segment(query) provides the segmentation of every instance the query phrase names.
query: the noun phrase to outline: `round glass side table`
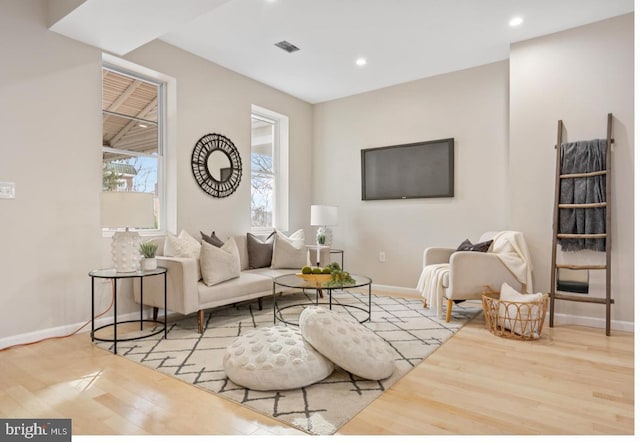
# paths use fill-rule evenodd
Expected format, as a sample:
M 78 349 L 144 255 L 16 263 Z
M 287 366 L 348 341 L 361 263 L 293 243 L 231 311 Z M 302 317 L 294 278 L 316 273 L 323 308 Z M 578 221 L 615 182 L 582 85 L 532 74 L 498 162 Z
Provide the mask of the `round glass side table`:
M 117 343 L 120 341 L 128 341 L 141 339 L 163 333 L 166 340 L 167 332 L 167 268 L 159 267 L 153 270 L 143 270 L 132 272 L 118 272 L 114 269 L 101 269 L 88 272 L 91 279 L 91 337 L 92 341 L 113 342 L 113 352 L 117 355 Z M 129 279 L 138 277 L 140 286 L 140 320 L 117 321 L 117 281 L 124 279 Z M 157 276 L 162 275 L 164 279 L 164 321 L 149 319 L 143 319 L 143 279 L 149 277 Z M 95 327 L 95 278 L 102 279 L 110 279 L 112 284 L 113 308 L 113 323 Z M 126 323 L 139 323 L 142 332 L 144 323 L 161 324 L 163 327 L 145 334 L 137 335 L 133 337 L 118 339 L 117 326 Z M 113 338 L 99 338 L 95 336 L 95 332 L 108 327 L 113 327 Z

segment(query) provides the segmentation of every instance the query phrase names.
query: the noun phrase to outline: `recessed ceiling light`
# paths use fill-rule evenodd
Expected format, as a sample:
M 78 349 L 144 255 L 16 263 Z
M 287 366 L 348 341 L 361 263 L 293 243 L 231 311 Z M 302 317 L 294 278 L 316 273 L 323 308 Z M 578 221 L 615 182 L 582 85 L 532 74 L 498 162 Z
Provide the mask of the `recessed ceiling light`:
M 141 128 L 148 128 L 148 125 L 141 123 L 140 123 L 137 125 Z
M 357 59 L 356 58 L 355 64 L 359 66 L 363 66 L 367 64 L 367 60 L 365 58 L 361 57 Z
M 523 21 L 522 17 L 513 17 L 509 22 L 509 26 L 514 27 L 521 25 L 523 22 Z

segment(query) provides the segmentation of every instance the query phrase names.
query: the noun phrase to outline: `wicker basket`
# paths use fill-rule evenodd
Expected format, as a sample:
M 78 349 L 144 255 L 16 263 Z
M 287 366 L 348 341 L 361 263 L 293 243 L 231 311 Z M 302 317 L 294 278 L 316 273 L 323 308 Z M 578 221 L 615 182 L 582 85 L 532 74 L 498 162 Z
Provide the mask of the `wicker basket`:
M 502 337 L 523 340 L 532 340 L 539 339 L 541 335 L 549 302 L 549 298 L 548 294 L 544 294 L 540 302 L 519 302 L 501 301 L 499 298 L 499 292 L 485 289 L 482 295 L 482 302 L 485 319 L 485 324 L 492 334 Z

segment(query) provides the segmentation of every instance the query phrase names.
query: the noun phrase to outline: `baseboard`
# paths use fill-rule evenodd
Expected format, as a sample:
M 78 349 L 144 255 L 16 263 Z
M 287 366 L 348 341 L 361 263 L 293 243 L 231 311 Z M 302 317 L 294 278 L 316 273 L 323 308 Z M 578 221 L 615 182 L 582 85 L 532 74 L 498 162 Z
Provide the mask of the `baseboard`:
M 605 329 L 606 323 L 604 318 L 588 317 L 555 313 L 555 325 L 575 325 L 588 327 Z M 413 288 L 376 284 L 372 284 L 372 290 L 375 290 L 376 292 L 401 294 L 419 297 L 420 295 L 417 289 Z M 614 320 L 611 320 L 611 330 L 627 332 L 634 332 L 634 322 Z M 549 318 L 549 314 L 547 312 L 547 322 Z
M 35 331 L 18 335 L 10 336 L 4 338 L 0 338 L 0 349 L 2 349 L 16 345 L 26 344 L 49 338 L 64 336 L 72 333 L 84 324 L 84 322 L 72 324 Z M 113 314 L 108 314 L 95 320 L 95 328 L 113 323 Z M 118 321 L 136 320 L 140 318 L 140 312 L 136 311 L 120 315 L 118 315 Z M 90 322 L 83 327 L 77 333 L 89 332 L 91 329 L 91 324 Z M 151 308 L 146 308 L 142 317 L 146 319 L 151 317 Z M 159 318 L 163 317 L 163 312 L 159 311 Z
M 381 292 L 400 294 L 407 295 L 411 295 L 419 298 L 420 294 L 417 289 L 413 288 L 394 286 L 376 284 L 372 284 L 372 291 Z
M 588 327 L 606 329 L 606 320 L 603 318 L 589 317 L 561 314 L 556 313 L 554 316 L 554 326 L 571 325 L 575 325 Z M 614 320 L 611 320 L 611 329 L 613 330 L 627 332 L 634 332 L 634 322 Z M 547 313 L 547 322 L 549 319 L 549 313 Z

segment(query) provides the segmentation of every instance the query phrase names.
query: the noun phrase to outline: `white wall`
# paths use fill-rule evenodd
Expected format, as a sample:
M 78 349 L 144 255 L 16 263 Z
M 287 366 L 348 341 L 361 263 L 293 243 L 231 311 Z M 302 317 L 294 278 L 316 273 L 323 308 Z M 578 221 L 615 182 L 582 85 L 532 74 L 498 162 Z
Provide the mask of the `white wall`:
M 456 246 L 466 238 L 476 241 L 483 231 L 507 228 L 507 201 L 506 186 L 508 125 L 508 61 L 503 61 L 470 69 L 411 82 L 314 106 L 313 203 L 339 205 L 339 225 L 334 228 L 334 245 L 345 249 L 345 267 L 354 272 L 371 276 L 376 284 L 415 288 L 421 269 L 422 250 L 427 246 Z M 385 201 L 361 201 L 360 149 L 438 139 L 450 137 L 455 139 L 455 196 L 451 198 Z M 379 251 L 386 252 L 386 263 L 377 262 Z
M 16 182 L 16 200 L 0 199 L 0 299 L 3 306 L 0 310 L 0 338 L 87 320 L 90 316 L 90 280 L 87 274 L 92 267 L 101 265 L 102 241 L 99 220 L 98 194 L 101 189 L 101 121 L 100 58 L 99 51 L 48 31 L 46 8 L 43 1 L 0 1 L 0 58 L 2 62 L 0 73 L 0 181 Z
M 634 203 L 633 180 L 634 142 L 633 13 L 623 16 L 512 45 L 510 59 L 510 148 L 509 152 L 511 227 L 524 232 L 530 244 L 534 266 L 534 285 L 536 290 L 548 291 L 550 286 L 550 271 L 555 165 L 555 151 L 557 120 L 563 120 L 566 130 L 563 141 L 573 141 L 596 138 L 606 138 L 606 119 L 608 112 L 613 114 L 613 136 L 615 143 L 613 150 L 612 200 L 612 295 L 616 302 L 612 309 L 613 321 L 633 321 L 634 295 Z M 557 313 L 604 319 L 604 306 L 557 301 Z M 591 278 L 591 296 L 604 297 L 603 274 L 593 271 Z M 598 254 L 592 253 L 578 258 L 588 261 Z
M 178 129 L 177 133 L 178 215 L 178 232 L 183 228 L 199 239 L 199 230 L 209 233 L 213 230 L 223 239 L 227 235 L 246 233 L 250 228 L 250 163 L 251 141 L 251 105 L 254 104 L 288 116 L 290 131 L 290 211 L 290 231 L 308 227 L 311 192 L 306 182 L 311 172 L 312 108 L 309 104 L 160 41 L 154 41 L 127 55 L 126 59 L 171 76 L 177 80 L 177 109 Z M 231 139 L 239 150 L 243 163 L 242 179 L 238 190 L 228 197 L 220 199 L 213 198 L 200 189 L 195 180 L 191 168 L 191 155 L 198 138 L 208 133 L 220 133 Z
M 101 151 L 102 131 L 101 100 L 101 51 L 47 30 L 47 0 L 0 0 L 0 57 L 2 64 L 0 72 L 0 181 L 16 182 L 16 200 L 0 199 L 0 328 L 0 347 L 46 335 L 61 334 L 90 319 L 90 270 L 109 266 L 109 239 L 102 238 L 99 211 L 99 194 L 101 190 Z M 247 231 L 249 224 L 249 164 L 251 103 L 289 115 L 291 131 L 291 229 L 307 226 L 311 193 L 307 181 L 310 174 L 312 109 L 311 105 L 165 44 L 156 42 L 139 49 L 127 57 L 132 61 L 173 76 L 177 82 L 178 229 L 184 228 L 193 234 L 216 229 L 221 235 Z M 245 169 L 239 191 L 224 200 L 213 199 L 200 190 L 191 174 L 190 157 L 196 141 L 207 132 L 219 132 L 231 137 L 241 153 Z M 107 307 L 110 300 L 109 285 L 97 284 L 97 310 Z M 133 308 L 132 302 L 124 297 L 119 302 L 119 313 Z

